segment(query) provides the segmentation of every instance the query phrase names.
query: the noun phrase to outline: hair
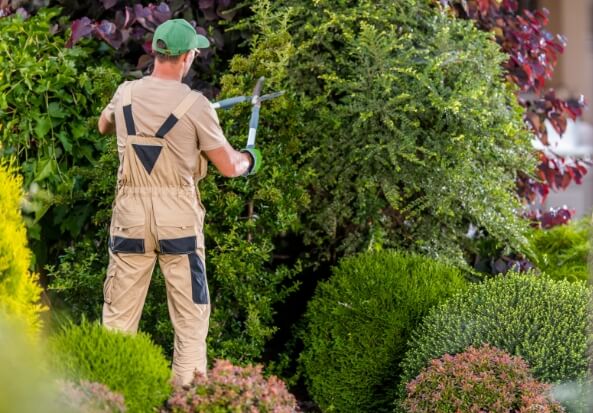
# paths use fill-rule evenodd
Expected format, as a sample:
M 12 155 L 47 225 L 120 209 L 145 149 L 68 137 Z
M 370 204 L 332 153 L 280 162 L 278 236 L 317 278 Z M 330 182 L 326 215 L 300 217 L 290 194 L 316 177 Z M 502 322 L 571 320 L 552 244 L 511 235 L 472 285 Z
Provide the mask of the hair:
M 182 55 L 169 55 L 161 53 L 157 51 L 154 51 L 155 56 L 158 61 L 162 63 L 165 62 L 171 62 L 175 63 L 179 61 L 181 59 Z M 157 39 L 157 45 L 158 47 L 163 49 L 167 49 L 167 45 L 166 44 L 163 40 L 159 39 L 158 41 Z

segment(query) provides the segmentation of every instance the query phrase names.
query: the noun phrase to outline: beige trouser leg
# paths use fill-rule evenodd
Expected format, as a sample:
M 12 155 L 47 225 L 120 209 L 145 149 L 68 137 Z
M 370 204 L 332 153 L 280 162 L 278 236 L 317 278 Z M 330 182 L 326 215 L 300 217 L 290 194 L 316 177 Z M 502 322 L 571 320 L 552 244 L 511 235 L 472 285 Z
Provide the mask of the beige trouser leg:
M 155 252 L 151 251 L 143 254 L 129 253 L 114 253 L 109 250 L 110 260 L 107 275 L 104 286 L 103 325 L 111 329 L 133 333 L 137 332 L 139 322 L 157 256 Z
M 191 381 L 196 370 L 206 375 L 207 369 L 206 339 L 208 331 L 210 308 L 204 257 L 204 250 L 200 248 L 189 254 L 158 254 L 159 264 L 165 277 L 167 292 L 169 313 L 175 332 L 173 364 L 173 376 L 176 381 L 186 385 Z M 157 256 L 155 252 L 141 254 L 129 253 L 114 253 L 110 251 L 110 261 L 104 289 L 103 325 L 108 328 L 133 333 L 137 332 L 139 321 Z
M 200 248 L 193 253 L 176 255 L 172 254 L 159 254 L 159 264 L 166 280 L 169 313 L 175 332 L 173 366 L 174 379 L 185 385 L 191 381 L 196 370 L 205 375 L 207 371 L 207 362 L 206 339 L 208 330 L 210 310 L 209 297 L 205 268 L 204 250 Z

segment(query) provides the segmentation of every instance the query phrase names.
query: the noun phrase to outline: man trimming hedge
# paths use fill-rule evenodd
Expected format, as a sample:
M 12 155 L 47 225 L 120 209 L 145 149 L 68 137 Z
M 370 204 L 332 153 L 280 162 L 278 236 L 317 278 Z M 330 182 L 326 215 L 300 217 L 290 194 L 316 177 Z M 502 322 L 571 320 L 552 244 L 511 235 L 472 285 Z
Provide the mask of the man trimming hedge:
M 235 151 L 224 136 L 214 109 L 205 97 L 182 83 L 200 49 L 209 47 L 209 42 L 184 19 L 174 19 L 161 24 L 155 32 L 152 45 L 156 58 L 152 75 L 120 85 L 108 106 L 101 112 L 98 127 L 101 134 L 116 132 L 120 164 L 118 170 L 117 193 L 113 207 L 109 244 L 110 259 L 104 286 L 103 323 L 107 328 L 136 333 L 150 280 L 157 258 L 166 282 L 169 311 L 175 332 L 173 367 L 174 378 L 183 384 L 190 383 L 195 370 L 206 374 L 206 340 L 210 310 L 209 294 L 206 277 L 203 226 L 205 211 L 195 184 L 206 175 L 208 158 L 224 176 L 233 177 L 257 173 L 261 158 L 258 150 Z

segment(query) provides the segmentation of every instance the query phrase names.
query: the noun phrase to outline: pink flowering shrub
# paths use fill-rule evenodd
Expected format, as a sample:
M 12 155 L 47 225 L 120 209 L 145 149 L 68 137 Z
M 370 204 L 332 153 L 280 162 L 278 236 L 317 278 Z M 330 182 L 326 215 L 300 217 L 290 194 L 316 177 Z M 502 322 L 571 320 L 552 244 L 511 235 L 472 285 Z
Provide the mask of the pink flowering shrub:
M 122 413 L 126 412 L 124 398 L 121 394 L 113 392 L 105 385 L 103 384 L 82 380 L 76 383 L 70 381 L 60 380 L 58 383 L 58 401 L 65 411 L 74 411 L 88 413 Z
M 225 360 L 217 360 L 214 367 L 208 374 L 207 378 L 200 374 L 196 374 L 190 386 L 177 386 L 166 407 L 161 413 L 241 413 L 245 412 L 254 413 L 290 413 L 299 411 L 294 396 L 288 392 L 283 382 L 273 375 L 267 379 L 263 377 L 261 366 L 238 367 Z
M 561 413 L 565 410 L 549 397 L 549 386 L 534 379 L 529 371 L 527 364 L 523 359 L 488 345 L 479 348 L 469 347 L 465 352 L 452 356 L 448 354 L 439 359 L 432 360 L 429 366 L 422 371 L 417 377 L 406 386 L 407 396 L 402 405 L 404 411 L 411 413 L 457 412 L 472 413 Z

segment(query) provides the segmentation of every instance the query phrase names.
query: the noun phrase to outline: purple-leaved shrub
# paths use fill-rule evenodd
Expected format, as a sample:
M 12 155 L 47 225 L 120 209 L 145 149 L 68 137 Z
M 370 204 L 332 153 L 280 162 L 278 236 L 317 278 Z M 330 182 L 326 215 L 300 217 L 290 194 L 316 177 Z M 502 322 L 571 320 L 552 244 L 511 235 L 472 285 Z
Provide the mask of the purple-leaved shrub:
M 471 413 L 506 413 L 510 412 L 525 413 L 561 413 L 565 410 L 556 402 L 551 399 L 549 385 L 540 382 L 533 378 L 525 361 L 517 356 L 513 356 L 487 344 L 480 348 L 470 347 L 464 352 L 456 355 L 447 354 L 440 358 L 434 360 L 413 380 L 406 385 L 407 396 L 402 406 L 407 413 L 458 412 Z
M 160 413 L 216 413 L 220 412 L 281 413 L 287 413 L 298 412 L 297 402 L 293 395 L 288 392 L 283 382 L 275 376 L 264 378 L 262 374 L 262 369 L 261 365 L 242 367 L 236 366 L 225 360 L 217 360 L 213 369 L 209 371 L 207 378 L 198 372 L 189 386 L 177 386 L 174 392 L 168 401 L 165 409 Z

